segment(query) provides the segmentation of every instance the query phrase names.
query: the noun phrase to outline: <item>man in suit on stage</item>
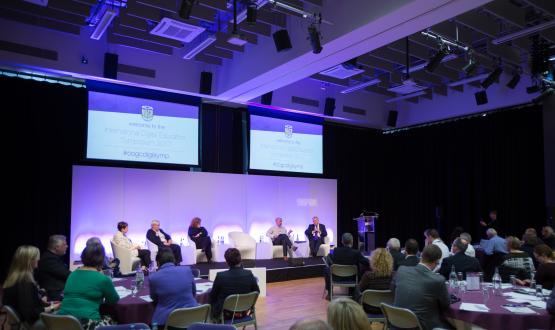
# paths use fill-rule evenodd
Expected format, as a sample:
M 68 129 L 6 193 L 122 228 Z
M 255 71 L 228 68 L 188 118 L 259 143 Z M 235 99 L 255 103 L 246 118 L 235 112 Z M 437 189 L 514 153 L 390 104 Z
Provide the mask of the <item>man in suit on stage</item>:
M 482 270 L 478 259 L 471 257 L 466 255 L 465 252 L 468 246 L 468 242 L 460 237 L 453 242 L 451 249 L 453 255 L 443 260 L 439 273 L 444 276 L 448 281 L 452 266 L 455 266 L 455 271 L 464 273 L 464 277 L 466 278 L 466 272 L 481 272 Z
M 157 220 L 153 220 L 151 223 L 151 228 L 147 232 L 146 238 L 151 242 L 158 246 L 160 248 L 165 246 L 170 247 L 175 257 L 176 264 L 180 264 L 182 260 L 181 250 L 179 245 L 172 243 L 171 236 L 163 231 L 160 227 L 160 222 Z
M 62 258 L 66 253 L 68 246 L 66 237 L 62 235 L 53 235 L 49 237 L 47 250 L 42 253 L 38 264 L 37 273 L 37 277 L 40 287 L 46 290 L 48 300 L 60 301 L 62 298 L 62 293 L 67 279 L 71 272 L 70 271 L 68 265 L 64 262 Z
M 239 250 L 235 248 L 226 249 L 224 256 L 229 268 L 229 270 L 217 273 L 210 294 L 209 301 L 212 306 L 213 318 L 219 318 L 222 311 L 223 303 L 228 296 L 235 294 L 242 294 L 256 291 L 260 292 L 260 290 L 256 279 L 251 271 L 243 269 L 241 262 L 241 255 Z
M 312 218 L 313 224 L 309 225 L 305 233 L 309 240 L 310 252 L 313 257 L 316 257 L 320 246 L 324 241 L 324 237 L 326 237 L 327 233 L 325 225 L 319 223 L 319 219 L 316 215 Z
M 442 252 L 440 248 L 434 244 L 430 244 L 425 247 L 422 253 L 422 261 L 415 267 L 400 266 L 396 274 L 392 283 L 392 288 L 395 292 L 394 305 L 398 307 L 409 309 L 415 313 L 424 329 L 443 328 L 448 329 L 452 328 L 449 323 L 441 318 L 442 312 L 449 308 L 450 298 L 445 283 L 445 279 L 440 275 L 433 271 L 440 262 L 442 256 Z

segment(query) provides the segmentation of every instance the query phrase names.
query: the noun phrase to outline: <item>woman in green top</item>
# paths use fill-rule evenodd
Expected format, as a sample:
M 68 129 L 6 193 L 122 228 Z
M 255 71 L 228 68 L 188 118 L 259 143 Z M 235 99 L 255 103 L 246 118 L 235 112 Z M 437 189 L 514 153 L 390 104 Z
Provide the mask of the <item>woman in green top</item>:
M 66 282 L 64 290 L 64 298 L 60 309 L 59 314 L 71 315 L 79 319 L 85 330 L 92 330 L 99 326 L 112 324 L 114 323 L 109 316 L 101 316 L 99 312 L 99 306 L 103 303 L 114 303 L 118 301 L 119 297 L 110 278 L 104 275 L 101 271 L 104 260 L 105 253 L 104 248 L 101 244 L 93 244 L 85 247 L 81 255 L 81 259 L 84 265 L 70 274 Z

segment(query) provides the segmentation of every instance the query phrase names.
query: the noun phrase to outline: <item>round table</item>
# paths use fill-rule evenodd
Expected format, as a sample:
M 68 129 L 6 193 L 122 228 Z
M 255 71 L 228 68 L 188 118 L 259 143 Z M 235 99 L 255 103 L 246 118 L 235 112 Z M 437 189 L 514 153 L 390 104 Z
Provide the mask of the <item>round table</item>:
M 478 312 L 459 310 L 461 303 L 469 303 L 484 304 L 484 299 L 481 291 L 469 291 L 460 295 L 462 301 L 451 305 L 444 315 L 450 319 L 468 324 L 476 325 L 486 329 L 555 329 L 555 317 L 552 317 L 545 309 L 531 308 L 537 313 L 533 314 L 519 314 L 513 313 L 505 309 L 502 305 L 510 303 L 505 296 L 496 296 L 491 293 L 485 305 L 489 308 L 489 312 Z M 503 292 L 511 291 L 508 289 Z
M 136 293 L 135 297 L 129 295 L 119 300 L 116 305 L 108 306 L 103 306 L 102 311 L 114 316 L 116 321 L 121 324 L 130 323 L 140 323 L 151 324 L 152 317 L 155 307 L 154 303 L 145 301 L 141 296 L 150 296 L 149 288 L 148 275 L 145 279 L 143 288 Z M 197 293 L 196 298 L 199 304 L 204 304 L 209 303 L 209 296 L 210 290 L 202 293 Z M 130 277 L 114 282 L 114 286 L 123 286 L 130 289 L 134 278 Z M 197 279 L 194 283 L 205 283 L 210 281 L 202 279 Z

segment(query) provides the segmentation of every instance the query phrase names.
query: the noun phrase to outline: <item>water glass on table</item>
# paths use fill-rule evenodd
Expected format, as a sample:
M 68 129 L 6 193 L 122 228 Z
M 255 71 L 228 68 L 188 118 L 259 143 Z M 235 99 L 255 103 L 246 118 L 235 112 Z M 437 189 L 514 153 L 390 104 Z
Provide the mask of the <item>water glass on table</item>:
M 482 287 L 483 303 L 485 305 L 487 305 L 487 303 L 489 300 L 490 293 L 489 292 L 489 288 L 487 286 L 483 285 Z
M 535 291 L 536 289 L 536 296 L 542 298 L 542 299 L 544 298 L 543 293 L 543 286 L 539 284 L 536 284 Z
M 511 288 L 514 289 L 515 289 L 517 285 L 516 280 L 516 276 L 514 275 L 510 275 L 510 280 Z

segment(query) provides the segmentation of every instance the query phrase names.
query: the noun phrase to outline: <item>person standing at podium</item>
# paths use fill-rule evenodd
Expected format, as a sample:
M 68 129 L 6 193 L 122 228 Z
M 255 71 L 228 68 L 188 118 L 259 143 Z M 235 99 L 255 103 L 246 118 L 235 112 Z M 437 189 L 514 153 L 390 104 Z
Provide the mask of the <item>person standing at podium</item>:
M 322 245 L 324 241 L 324 237 L 326 237 L 327 233 L 325 225 L 319 223 L 319 219 L 316 215 L 312 218 L 313 224 L 309 225 L 305 233 L 305 234 L 309 240 L 309 243 L 311 256 L 316 257 L 319 249 L 320 245 Z
M 292 243 L 289 237 L 290 233 L 291 235 L 292 230 L 288 230 L 282 226 L 283 222 L 282 217 L 278 217 L 274 220 L 276 225 L 272 227 L 267 231 L 266 236 L 270 238 L 274 246 L 281 245 L 283 246 L 283 257 L 287 262 L 288 256 L 288 250 L 291 249 L 294 251 L 297 249 Z

